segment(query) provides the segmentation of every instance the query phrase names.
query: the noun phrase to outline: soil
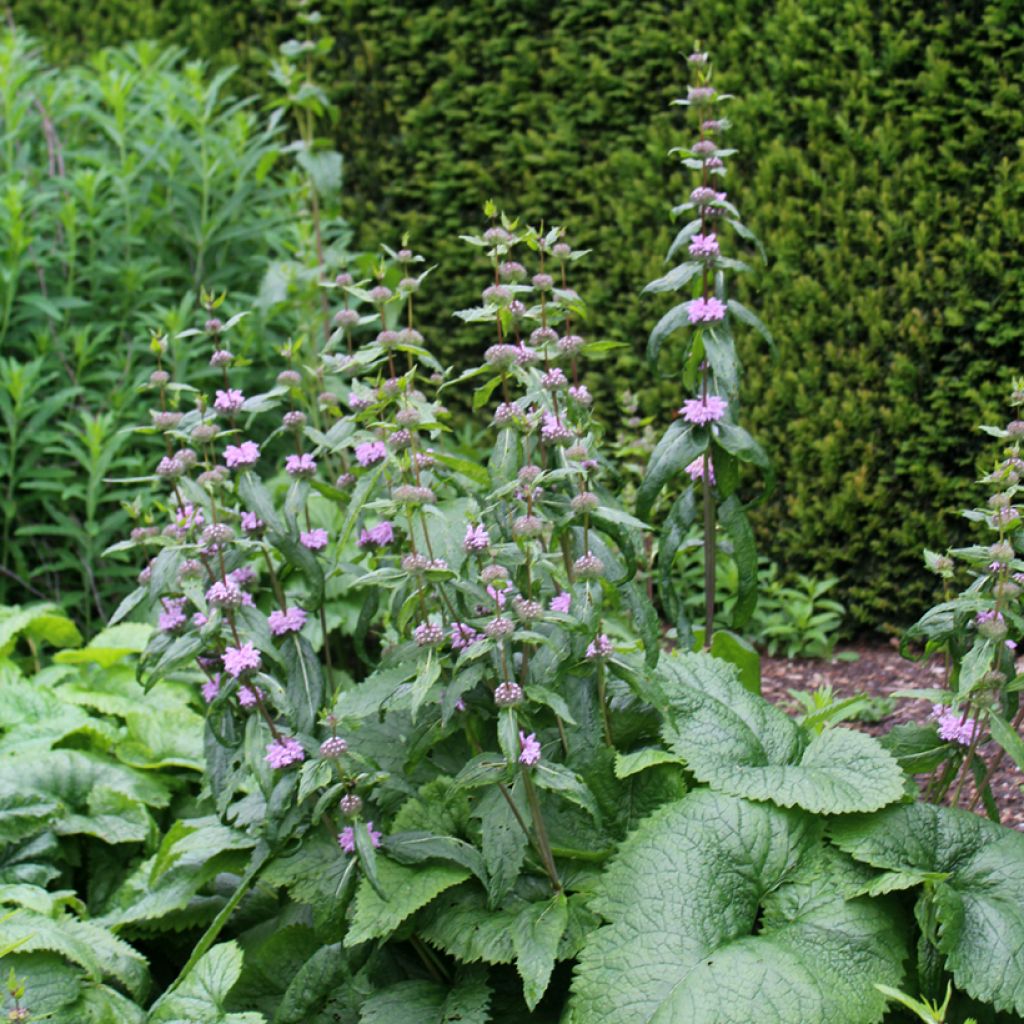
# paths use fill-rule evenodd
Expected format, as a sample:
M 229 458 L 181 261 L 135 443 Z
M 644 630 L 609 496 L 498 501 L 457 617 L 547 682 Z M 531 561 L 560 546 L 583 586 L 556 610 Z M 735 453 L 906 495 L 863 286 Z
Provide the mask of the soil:
M 864 693 L 872 697 L 887 697 L 897 690 L 935 688 L 943 686 L 943 668 L 941 659 L 915 662 L 902 658 L 893 646 L 875 645 L 837 649 L 836 654 L 857 654 L 857 660 L 791 660 L 766 657 L 762 659 L 762 691 L 764 696 L 792 713 L 801 710 L 800 705 L 789 696 L 788 690 L 810 691 L 829 684 L 838 699 Z M 1004 825 L 1024 831 L 1024 775 L 1009 758 L 1003 757 L 992 781 L 992 790 Z M 877 722 L 865 723 L 847 720 L 844 724 L 877 735 L 884 734 L 897 724 L 928 721 L 932 706 L 929 701 L 897 699 L 893 712 Z M 968 779 L 960 798 L 960 807 L 970 806 L 975 794 L 973 779 Z M 990 743 L 980 747 L 986 762 L 992 763 L 998 749 Z M 927 776 L 920 776 L 919 782 L 924 783 Z

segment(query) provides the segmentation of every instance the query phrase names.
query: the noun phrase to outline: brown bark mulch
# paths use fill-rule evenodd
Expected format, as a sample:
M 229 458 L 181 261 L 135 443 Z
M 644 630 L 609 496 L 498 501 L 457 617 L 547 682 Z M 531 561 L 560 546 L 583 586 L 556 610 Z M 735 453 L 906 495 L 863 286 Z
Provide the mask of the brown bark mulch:
M 852 651 L 859 656 L 856 661 L 794 660 L 766 657 L 762 659 L 762 694 L 791 713 L 801 711 L 800 705 L 787 694 L 789 690 L 809 691 L 830 684 L 838 699 L 864 693 L 871 697 L 887 697 L 897 690 L 939 688 L 943 686 L 943 667 L 940 659 L 916 662 L 902 658 L 896 649 L 887 645 L 855 645 L 835 652 Z M 992 789 L 1003 824 L 1024 831 L 1024 775 L 1009 758 L 1004 757 L 992 781 Z M 929 701 L 896 699 L 893 712 L 876 723 L 848 721 L 843 724 L 877 735 L 887 732 L 895 725 L 910 722 L 925 722 L 929 717 L 932 705 Z M 960 805 L 966 808 L 975 794 L 973 779 L 969 779 L 961 796 Z M 990 764 L 996 748 L 990 743 L 980 749 Z

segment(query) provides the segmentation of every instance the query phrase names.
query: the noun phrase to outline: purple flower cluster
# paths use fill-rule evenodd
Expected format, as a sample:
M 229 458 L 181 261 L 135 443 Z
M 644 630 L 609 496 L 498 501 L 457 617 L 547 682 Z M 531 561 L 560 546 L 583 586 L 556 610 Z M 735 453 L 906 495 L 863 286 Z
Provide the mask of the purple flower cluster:
M 315 528 L 315 529 L 300 532 L 300 542 L 303 546 L 312 551 L 319 551 L 326 547 L 329 539 L 327 530 L 322 528 Z
M 710 422 L 716 422 L 722 419 L 728 405 L 727 400 L 717 395 L 708 395 L 699 398 L 687 399 L 679 411 L 680 415 L 689 422 L 698 425 L 704 425 Z
M 265 759 L 273 769 L 281 769 L 289 766 L 294 763 L 302 762 L 305 758 L 305 753 L 301 743 L 293 737 L 280 737 L 267 745 Z
M 308 617 L 306 611 L 297 606 L 291 606 L 284 610 L 273 610 L 268 617 L 268 625 L 272 634 L 278 636 L 300 631 L 306 623 Z
M 688 319 L 691 324 L 697 323 L 721 321 L 725 317 L 726 308 L 725 304 L 715 297 L 706 298 L 699 297 L 690 302 L 688 309 Z
M 228 468 L 242 468 L 254 465 L 260 457 L 260 448 L 254 441 L 244 441 L 239 445 L 230 445 L 226 446 L 224 454 L 226 464 Z
M 247 642 L 237 647 L 227 646 L 223 656 L 223 664 L 226 671 L 232 676 L 237 678 L 247 671 L 260 669 L 262 664 L 260 654 L 252 643 Z
M 369 529 L 365 529 L 361 531 L 358 541 L 358 546 L 364 548 L 382 548 L 394 543 L 394 533 L 393 524 L 388 521 L 383 521 Z

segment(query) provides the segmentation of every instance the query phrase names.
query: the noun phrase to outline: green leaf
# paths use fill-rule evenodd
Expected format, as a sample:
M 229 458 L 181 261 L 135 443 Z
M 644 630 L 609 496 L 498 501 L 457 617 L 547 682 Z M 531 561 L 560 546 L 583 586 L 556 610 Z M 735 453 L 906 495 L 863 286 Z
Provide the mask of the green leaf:
M 389 896 L 385 902 L 366 878 L 361 880 L 356 894 L 354 915 L 344 941 L 346 946 L 351 947 L 372 939 L 387 936 L 412 914 L 428 903 L 446 889 L 465 881 L 472 873 L 464 867 L 450 863 L 438 863 L 422 864 L 412 867 L 381 857 L 376 860 L 381 890 Z
M 993 713 L 989 718 L 988 725 L 992 737 L 1018 767 L 1024 770 L 1024 740 L 1014 728 L 997 714 Z
M 685 421 L 680 419 L 671 424 L 657 445 L 648 462 L 644 478 L 637 493 L 637 513 L 642 518 L 648 518 L 654 501 L 667 483 L 674 478 L 682 478 L 686 466 L 708 448 L 707 431 L 694 429 Z
M 515 951 L 517 970 L 523 981 L 524 997 L 528 1007 L 532 1012 L 546 991 L 557 958 L 560 942 L 568 924 L 567 902 L 564 893 L 559 893 L 547 901 L 528 904 L 517 917 L 512 930 L 512 939 Z
M 664 314 L 650 333 L 646 351 L 646 356 L 650 364 L 656 364 L 662 343 L 669 336 L 681 327 L 689 324 L 688 314 L 689 302 L 684 302 L 677 305 Z
M 319 660 L 308 640 L 293 633 L 284 638 L 281 648 L 281 658 L 285 665 L 287 674 L 287 697 L 295 717 L 294 726 L 299 732 L 312 733 L 315 727 L 324 692 L 324 681 Z
M 820 868 L 819 828 L 805 815 L 700 789 L 654 813 L 630 836 L 602 879 L 590 905 L 609 922 L 587 939 L 579 958 L 567 1020 L 573 1024 L 743 1024 L 788 1024 L 826 1021 L 830 1024 L 874 1024 L 883 1017 L 885 1002 L 873 988 L 874 983 L 901 984 L 907 948 L 899 918 L 884 900 L 848 899 Z
M 730 299 L 728 303 L 728 311 L 730 315 L 754 328 L 762 337 L 773 352 L 775 347 L 773 336 L 761 320 L 743 304 L 734 299 Z
M 102 668 L 108 668 L 126 655 L 141 653 L 145 648 L 153 632 L 153 627 L 148 624 L 131 622 L 113 626 L 104 630 L 92 639 L 84 648 L 56 652 L 52 660 L 60 664 L 96 663 Z
M 745 638 L 727 630 L 718 630 L 713 634 L 710 652 L 712 656 L 732 664 L 737 670 L 739 679 L 746 689 L 754 694 L 759 695 L 761 690 L 760 656 L 755 648 Z
M 731 615 L 731 627 L 739 631 L 749 622 L 756 608 L 758 599 L 758 562 L 756 545 L 753 532 L 742 504 L 736 494 L 732 494 L 719 506 L 718 515 L 723 528 L 732 545 L 732 553 L 737 571 L 737 592 Z M 759 669 L 757 673 L 759 682 Z
M 622 780 L 656 765 L 665 764 L 677 764 L 681 761 L 678 756 L 662 749 L 650 747 L 646 747 L 626 754 L 616 751 L 614 769 L 615 777 Z
M 444 860 L 468 868 L 486 886 L 488 878 L 483 857 L 475 847 L 456 837 L 438 835 L 425 831 L 409 831 L 391 834 L 383 842 L 384 849 L 388 856 L 402 864 L 415 864 L 434 859 Z
M 409 981 L 393 984 L 370 995 L 363 1004 L 359 1020 L 361 1024 L 489 1024 L 490 989 L 487 982 L 486 973 L 482 968 L 462 968 L 452 989 L 432 982 L 422 981 Z
M 939 927 L 938 946 L 958 988 L 999 1009 L 1024 1015 L 1024 963 L 1019 954 L 1024 945 L 1024 835 L 964 811 L 927 804 L 894 806 L 871 816 L 856 816 L 837 820 L 830 826 L 835 843 L 854 858 L 886 871 L 944 873 L 947 878 L 930 883 Z
M 642 290 L 642 294 L 678 291 L 702 271 L 703 264 L 691 260 L 675 267 L 665 275 L 648 283 Z
M 593 795 L 590 790 L 577 774 L 565 765 L 543 759 L 532 770 L 532 776 L 537 786 L 548 791 L 556 793 L 571 801 L 590 813 L 595 820 L 600 820 L 600 811 Z
M 258 1013 L 229 1013 L 225 1008 L 226 999 L 241 975 L 243 958 L 241 948 L 233 941 L 215 946 L 204 955 L 178 988 L 167 993 L 158 1000 L 150 1014 L 148 1024 L 265 1024 L 263 1016 Z
M 702 336 L 705 352 L 713 373 L 717 392 L 731 399 L 735 398 L 738 392 L 739 368 L 734 341 L 725 321 L 710 324 Z
M 286 887 L 293 900 L 312 907 L 314 924 L 319 928 L 329 923 L 340 923 L 357 876 L 357 857 L 343 854 L 334 836 L 318 828 L 304 836 L 298 849 L 286 856 L 276 858 L 267 865 L 261 877 L 263 884 Z
M 95 981 L 108 976 L 124 984 L 138 999 L 144 996 L 149 987 L 149 974 L 145 958 L 125 942 L 115 937 L 110 931 L 92 922 L 79 920 L 66 913 L 56 918 L 26 910 L 22 910 L 0 921 L 0 947 L 16 943 L 20 953 L 43 952 L 56 952 L 83 968 Z
M 487 889 L 491 906 L 495 906 L 514 885 L 521 871 L 528 843 L 528 839 L 506 799 L 498 788 L 494 787 L 488 790 L 472 812 L 481 820 L 482 852 L 488 875 Z M 529 815 L 522 790 L 522 782 L 518 779 L 508 791 L 522 820 L 526 821 Z
M 661 660 L 658 669 L 669 704 L 668 719 L 662 731 L 670 748 L 685 759 L 694 776 L 716 789 L 755 800 L 770 800 L 783 806 L 797 805 L 813 812 L 834 814 L 874 810 L 903 797 L 903 774 L 895 760 L 871 736 L 845 729 L 829 729 L 806 743 L 806 736 L 781 711 L 743 687 L 733 666 L 705 654 L 685 654 Z
M 419 710 L 434 684 L 440 676 L 441 670 L 440 658 L 435 660 L 432 649 L 421 665 L 412 685 L 410 712 L 414 723 Z

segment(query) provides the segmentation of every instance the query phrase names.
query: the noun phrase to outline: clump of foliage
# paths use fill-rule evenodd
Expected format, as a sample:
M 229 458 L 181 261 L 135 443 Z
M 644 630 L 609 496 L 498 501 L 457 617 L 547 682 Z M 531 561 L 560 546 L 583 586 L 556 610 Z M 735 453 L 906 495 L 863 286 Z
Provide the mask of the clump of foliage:
M 348 269 L 315 277 L 332 309 L 330 332 L 284 348 L 274 386 L 251 395 L 240 384 L 232 340 L 243 321 L 209 298 L 205 323 L 182 340 L 211 361 L 217 380 L 186 391 L 168 337 L 156 336 L 153 394 L 163 449 L 153 454 L 162 517 L 117 548 L 142 552 L 147 564 L 116 618 L 156 605 L 157 628 L 139 664 L 148 683 L 188 672 L 208 705 L 204 742 L 209 815 L 167 833 L 162 863 L 231 853 L 230 894 L 150 1013 L 150 1020 L 411 1022 L 740 1022 L 756 1011 L 767 1024 L 881 1022 L 895 991 L 936 1005 L 952 980 L 957 1015 L 982 1009 L 992 1021 L 1024 1012 L 1024 975 L 1008 954 L 1020 944 L 1024 836 L 961 810 L 915 802 L 904 766 L 876 740 L 823 716 L 797 723 L 756 694 L 756 654 L 733 642 L 716 658 L 713 614 L 702 639 L 713 651 L 663 650 L 658 618 L 641 575 L 647 525 L 619 504 L 602 444 L 601 409 L 581 374 L 589 355 L 601 351 L 575 278 L 585 256 L 559 227 L 527 227 L 487 206 L 488 225 L 464 240 L 488 261 L 478 301 L 457 313 L 484 359 L 459 374 L 432 355 L 418 305 L 440 278 L 405 241 L 367 276 Z M 641 486 L 645 507 L 696 461 L 709 545 L 738 506 L 739 463 L 754 450 L 729 418 L 672 427 Z M 737 310 L 718 282 L 681 307 L 707 313 L 685 343 L 698 411 L 735 392 L 726 310 Z M 447 396 L 457 391 L 489 421 L 492 441 L 472 459 L 449 450 Z M 692 56 L 702 126 L 717 102 L 701 52 Z M 728 153 L 715 142 L 684 152 L 706 174 Z M 145 887 L 144 872 L 123 882 L 121 908 Z M 671 449 L 673 472 L 658 470 Z
M 182 51 L 147 42 L 98 54 L 86 65 L 57 72 L 42 60 L 33 41 L 18 30 L 0 31 L 0 247 L 4 253 L 0 289 L 0 415 L 6 440 L 0 449 L 0 600 L 58 599 L 84 625 L 107 619 L 126 583 L 122 567 L 99 556 L 129 521 L 123 505 L 137 490 L 120 481 L 144 475 L 139 448 L 124 427 L 140 415 L 138 388 L 147 374 L 146 345 L 150 329 L 182 330 L 205 282 L 243 292 L 259 281 L 269 256 L 297 246 L 286 237 L 287 199 L 299 209 L 304 191 L 284 188 L 289 176 L 272 172 L 281 150 L 279 115 L 267 118 L 250 102 L 229 95 L 230 69 L 210 75 L 200 63 L 184 61 Z M 254 332 L 245 339 L 240 356 L 264 347 Z

